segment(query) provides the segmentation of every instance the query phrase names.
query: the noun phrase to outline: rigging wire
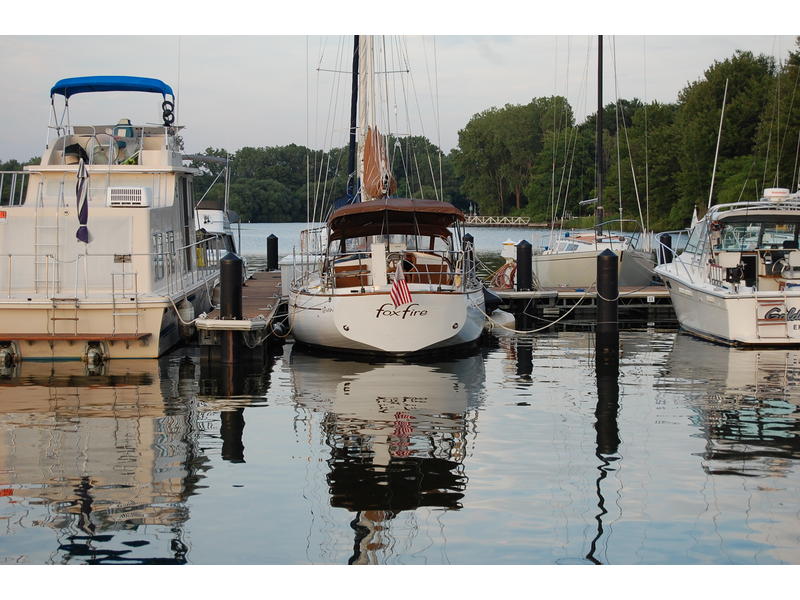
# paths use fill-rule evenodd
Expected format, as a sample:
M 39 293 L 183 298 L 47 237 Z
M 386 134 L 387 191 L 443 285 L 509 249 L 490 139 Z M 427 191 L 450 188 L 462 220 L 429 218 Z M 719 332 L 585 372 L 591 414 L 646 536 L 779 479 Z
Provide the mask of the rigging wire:
M 618 218 L 621 220 L 623 217 L 623 200 L 620 153 L 620 106 L 618 88 L 618 79 L 616 59 L 616 48 L 615 46 L 616 36 L 612 36 L 611 41 L 611 49 L 614 78 L 615 110 L 615 122 L 616 126 L 615 139 L 615 143 L 617 158 L 618 192 L 619 212 Z
M 800 65 L 795 65 L 795 66 L 797 72 L 791 96 L 790 103 L 787 115 L 783 138 L 779 147 L 779 156 L 782 155 L 790 127 L 790 122 L 797 89 L 798 87 L 798 81 L 800 81 Z M 795 173 L 793 172 L 790 188 L 794 185 Z M 788 62 L 787 64 L 787 74 L 791 66 Z M 797 156 L 796 154 L 795 165 L 797 160 Z
M 644 136 L 645 164 L 645 194 L 646 214 L 645 231 L 649 231 L 650 218 L 649 211 L 649 164 L 648 141 L 648 117 L 647 110 L 648 106 L 647 91 L 647 59 L 646 36 L 643 36 L 643 71 L 644 93 L 644 123 L 645 121 Z

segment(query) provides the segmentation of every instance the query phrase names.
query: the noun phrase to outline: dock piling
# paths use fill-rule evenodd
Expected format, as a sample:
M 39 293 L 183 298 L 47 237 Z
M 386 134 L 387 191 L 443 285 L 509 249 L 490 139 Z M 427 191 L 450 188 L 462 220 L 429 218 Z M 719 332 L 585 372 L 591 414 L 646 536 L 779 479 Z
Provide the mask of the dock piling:
M 532 290 L 532 246 L 528 241 L 523 239 L 516 246 L 517 259 L 516 286 L 517 291 L 528 291 Z
M 606 249 L 597 256 L 597 303 L 596 330 L 597 334 L 618 332 L 618 299 L 619 295 L 618 282 L 618 257 L 613 251 Z
M 220 318 L 228 320 L 242 320 L 242 285 L 243 263 L 242 259 L 233 253 L 229 253 L 220 260 Z M 236 360 L 238 341 L 237 332 L 231 330 L 221 331 L 221 338 L 222 362 L 226 364 L 233 364 Z
M 274 271 L 278 270 L 278 237 L 271 233 L 267 238 L 267 271 Z

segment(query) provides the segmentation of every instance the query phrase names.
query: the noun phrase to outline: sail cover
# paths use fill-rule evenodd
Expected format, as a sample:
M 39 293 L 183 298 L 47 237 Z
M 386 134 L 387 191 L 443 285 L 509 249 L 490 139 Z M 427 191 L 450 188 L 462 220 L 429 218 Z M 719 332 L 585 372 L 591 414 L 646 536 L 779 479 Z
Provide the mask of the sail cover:
M 364 142 L 364 180 L 363 184 L 368 197 L 378 199 L 387 197 L 396 192 L 397 184 L 390 171 L 387 158 L 386 149 L 381 136 L 377 128 L 368 127 Z

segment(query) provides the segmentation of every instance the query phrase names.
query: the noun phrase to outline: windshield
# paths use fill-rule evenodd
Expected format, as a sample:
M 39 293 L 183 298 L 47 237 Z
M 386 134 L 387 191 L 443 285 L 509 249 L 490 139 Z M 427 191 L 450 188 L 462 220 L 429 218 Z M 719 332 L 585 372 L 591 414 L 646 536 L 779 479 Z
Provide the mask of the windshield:
M 751 222 L 729 222 L 722 225 L 719 240 L 715 245 L 717 249 L 725 251 L 741 251 L 761 249 L 797 248 L 797 223 L 778 223 L 749 221 Z

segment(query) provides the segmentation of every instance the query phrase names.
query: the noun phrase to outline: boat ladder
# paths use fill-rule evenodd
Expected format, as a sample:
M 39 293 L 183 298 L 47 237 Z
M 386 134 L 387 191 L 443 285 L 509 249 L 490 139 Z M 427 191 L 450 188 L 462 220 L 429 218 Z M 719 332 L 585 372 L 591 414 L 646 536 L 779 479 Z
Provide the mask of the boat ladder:
M 756 335 L 760 338 L 783 338 L 789 335 L 788 327 L 786 299 L 784 294 L 784 298 L 756 298 Z M 771 311 L 773 312 L 777 309 L 782 318 L 767 317 Z
M 140 313 L 138 287 L 138 278 L 136 272 L 124 272 L 112 273 L 112 333 L 117 334 L 118 318 L 134 318 L 134 333 L 139 334 L 139 321 Z M 129 297 L 133 302 L 133 311 L 129 310 L 123 310 L 123 307 L 131 306 L 126 302 L 121 307 L 117 301 L 126 301 Z M 132 285 L 128 287 L 127 282 L 128 278 L 132 279 Z
M 34 293 L 56 294 L 60 292 L 59 265 L 59 233 L 60 227 L 59 220 L 60 210 L 56 210 L 54 214 L 44 215 L 42 196 L 41 183 L 36 205 L 34 231 Z M 63 181 L 61 185 L 60 195 L 63 195 Z
M 78 327 L 80 303 L 78 298 L 56 297 L 51 297 L 51 304 L 50 316 L 48 324 L 48 334 L 54 335 L 58 334 L 69 333 L 78 335 Z M 61 321 L 72 322 L 71 332 L 59 331 L 58 324 Z

